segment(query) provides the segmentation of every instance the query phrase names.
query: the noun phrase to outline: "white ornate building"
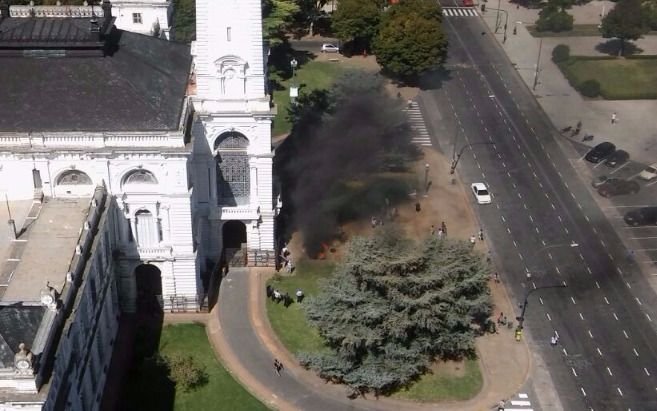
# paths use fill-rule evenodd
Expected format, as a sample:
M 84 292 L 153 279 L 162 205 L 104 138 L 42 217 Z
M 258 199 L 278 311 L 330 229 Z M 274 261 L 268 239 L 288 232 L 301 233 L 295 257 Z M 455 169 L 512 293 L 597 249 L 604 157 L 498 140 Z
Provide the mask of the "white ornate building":
M 208 278 L 202 277 L 211 270 L 226 248 L 248 247 L 249 264 L 269 264 L 273 263 L 275 201 L 272 185 L 271 108 L 265 80 L 266 53 L 263 47 L 260 0 L 197 0 L 197 40 L 193 48 L 193 64 L 189 47 L 113 28 L 115 10 L 108 0 L 102 2 L 103 17 L 61 15 L 54 17 L 44 12 L 21 14 L 0 1 L 0 77 L 4 83 L 0 109 L 0 193 L 11 199 L 32 198 L 36 190 L 52 198 L 87 196 L 102 183 L 116 199 L 126 219 L 120 231 L 120 242 L 140 255 L 122 262 L 126 287 L 134 289 L 134 267 L 145 261 L 161 270 L 163 303 L 192 304 L 207 291 Z
M 113 13 L 116 17 L 116 23 L 117 28 L 128 31 L 149 35 L 159 35 L 169 40 L 170 23 L 172 14 L 172 0 L 115 0 L 112 2 L 113 8 Z
M 210 189 L 193 191 L 196 216 L 195 222 L 201 243 L 209 245 L 207 252 L 214 259 L 222 248 L 222 238 L 233 232 L 230 221 L 238 221 L 245 224 L 244 238 L 249 250 L 273 250 L 275 205 L 272 188 L 272 169 L 271 124 L 274 113 L 267 94 L 265 77 L 266 53 L 263 47 L 260 0 L 197 0 L 197 41 L 192 45 L 196 91 L 191 98 L 196 115 L 192 130 L 194 138 L 193 169 L 199 185 Z
M 191 47 L 115 28 L 118 13 L 131 14 L 127 1 L 116 1 L 117 9 L 107 0 L 98 8 L 59 9 L 55 7 L 9 6 L 6 0 L 0 0 L 0 200 L 35 200 L 34 209 L 56 211 L 75 218 L 41 217 L 37 224 L 26 222 L 24 235 L 45 226 L 54 231 L 37 241 L 19 238 L 11 244 L 32 244 L 31 259 L 21 257 L 22 277 L 16 277 L 12 259 L 0 263 L 0 311 L 30 319 L 20 333 L 0 322 L 0 410 L 38 409 L 45 403 L 45 409 L 98 410 L 121 312 L 135 312 L 146 303 L 164 306 L 165 310 L 198 309 L 210 289 L 210 276 L 228 249 L 251 264 L 269 265 L 274 263 L 274 219 L 279 205 L 273 192 L 271 126 L 274 113 L 266 88 L 266 51 L 263 47 L 260 0 L 197 0 L 197 42 Z M 41 247 L 66 262 L 74 254 L 75 269 L 39 260 Z M 49 244 L 65 244 L 57 236 L 57 224 L 73 240 L 68 250 L 55 251 Z M 18 278 L 34 282 L 48 270 L 46 295 Z M 84 215 L 72 205 L 87 204 L 91 196 L 95 197 Z

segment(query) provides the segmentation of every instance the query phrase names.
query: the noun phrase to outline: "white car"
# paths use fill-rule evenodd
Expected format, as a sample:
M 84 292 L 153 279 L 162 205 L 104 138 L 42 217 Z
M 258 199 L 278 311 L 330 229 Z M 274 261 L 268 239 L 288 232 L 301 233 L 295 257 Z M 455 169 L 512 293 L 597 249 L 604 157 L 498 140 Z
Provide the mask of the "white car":
M 471 186 L 472 191 L 476 199 L 478 204 L 490 204 L 492 201 L 491 196 L 485 184 L 483 183 L 472 183 Z
M 654 163 L 643 170 L 639 175 L 639 177 L 645 180 L 650 180 L 656 177 L 657 177 L 657 163 Z
M 324 53 L 339 53 L 339 47 L 329 43 L 324 43 L 323 45 L 322 43 L 321 52 Z

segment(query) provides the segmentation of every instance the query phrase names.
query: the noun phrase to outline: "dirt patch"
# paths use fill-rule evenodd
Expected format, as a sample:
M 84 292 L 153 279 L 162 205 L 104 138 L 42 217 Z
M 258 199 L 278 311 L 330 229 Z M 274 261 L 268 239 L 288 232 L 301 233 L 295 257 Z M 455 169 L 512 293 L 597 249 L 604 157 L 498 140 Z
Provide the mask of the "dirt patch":
M 460 361 L 442 361 L 433 364 L 429 369 L 432 373 L 446 375 L 444 376 L 459 378 L 465 376 L 465 366 L 464 362 Z

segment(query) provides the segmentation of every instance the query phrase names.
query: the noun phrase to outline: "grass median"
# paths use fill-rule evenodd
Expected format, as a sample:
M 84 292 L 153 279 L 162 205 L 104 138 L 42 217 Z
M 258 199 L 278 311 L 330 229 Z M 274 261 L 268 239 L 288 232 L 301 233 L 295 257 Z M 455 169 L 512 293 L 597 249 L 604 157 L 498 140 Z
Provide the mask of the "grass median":
M 604 98 L 610 100 L 624 100 L 657 99 L 657 56 L 642 56 L 638 58 L 618 58 L 608 57 L 602 58 L 579 56 L 573 56 L 558 65 L 572 86 L 579 90 L 581 84 L 588 80 L 596 80 L 600 85 L 600 95 Z
M 406 389 L 402 389 L 390 396 L 399 399 L 424 402 L 457 401 L 470 399 L 477 395 L 483 386 L 483 380 L 477 360 L 466 360 L 462 362 L 435 363 L 430 372 L 421 377 L 412 385 Z M 294 303 L 287 308 L 281 303 L 276 303 L 269 299 L 266 304 L 268 317 L 272 328 L 288 351 L 296 355 L 302 351 L 315 352 L 328 349 L 324 344 L 317 330 L 310 326 L 307 321 L 301 304 Z M 270 285 L 283 293 L 287 292 L 293 297 L 298 288 L 302 289 L 306 296 L 316 294 L 319 290 L 319 280 L 330 275 L 334 267 L 333 263 L 320 260 L 300 260 L 296 267 L 294 276 L 276 276 L 269 281 Z

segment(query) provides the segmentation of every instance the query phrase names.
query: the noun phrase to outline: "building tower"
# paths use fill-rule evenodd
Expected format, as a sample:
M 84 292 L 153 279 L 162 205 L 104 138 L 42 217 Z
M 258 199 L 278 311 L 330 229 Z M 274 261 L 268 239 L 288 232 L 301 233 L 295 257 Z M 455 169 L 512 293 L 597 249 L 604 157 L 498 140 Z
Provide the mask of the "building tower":
M 206 258 L 216 260 L 224 250 L 229 251 L 246 244 L 250 264 L 264 263 L 263 256 L 273 257 L 275 204 L 272 179 L 271 123 L 274 114 L 266 88 L 266 51 L 263 44 L 261 6 L 261 0 L 196 0 L 197 41 L 192 45 L 196 91 L 192 98 L 196 117 L 192 131 L 194 143 L 192 161 L 194 187 L 193 200 L 197 239 Z

